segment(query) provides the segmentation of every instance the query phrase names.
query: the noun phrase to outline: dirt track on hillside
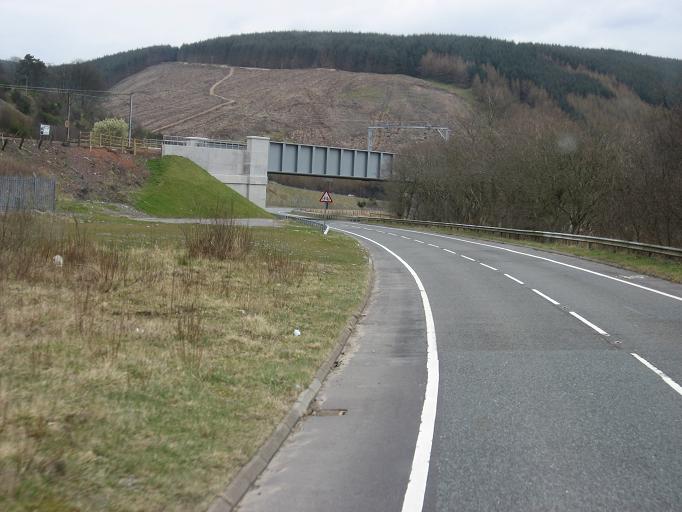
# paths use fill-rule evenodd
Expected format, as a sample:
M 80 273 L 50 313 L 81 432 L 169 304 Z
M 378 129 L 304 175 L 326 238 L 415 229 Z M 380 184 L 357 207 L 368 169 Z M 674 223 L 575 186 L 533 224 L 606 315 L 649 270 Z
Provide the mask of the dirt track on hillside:
M 202 136 L 229 139 L 242 139 L 247 135 L 266 135 L 278 140 L 292 140 L 297 142 L 362 147 L 366 145 L 367 127 L 374 122 L 428 123 L 449 126 L 455 130 L 460 121 L 469 115 L 469 103 L 458 94 L 414 77 L 345 72 L 327 69 L 299 70 L 276 70 L 180 63 L 166 63 L 149 68 L 122 81 L 113 90 L 117 92 L 135 92 L 135 119 L 149 129 L 159 131 L 167 135 Z M 393 150 L 408 141 L 437 136 L 433 132 L 395 131 L 376 132 L 376 149 Z M 125 116 L 128 108 L 126 100 L 112 99 L 107 107 L 117 115 Z

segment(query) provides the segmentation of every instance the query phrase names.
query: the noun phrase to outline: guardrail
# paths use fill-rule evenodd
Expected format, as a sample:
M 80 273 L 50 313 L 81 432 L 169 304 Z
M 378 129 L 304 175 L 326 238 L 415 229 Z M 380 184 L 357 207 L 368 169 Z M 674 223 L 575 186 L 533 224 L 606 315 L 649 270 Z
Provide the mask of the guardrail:
M 326 210 L 327 214 L 327 218 L 340 217 L 376 218 L 381 219 L 392 219 L 393 216 L 382 210 L 370 209 L 372 208 L 364 209 L 350 209 L 336 208 L 332 207 Z M 297 211 L 308 213 L 315 215 L 324 216 L 325 214 L 325 210 L 316 208 L 297 208 Z
M 274 215 L 284 220 L 291 220 L 305 224 L 310 226 L 315 227 L 323 231 L 326 229 L 325 223 L 310 219 L 300 216 L 288 214 L 276 213 Z
M 496 234 L 506 238 L 538 240 L 544 242 L 556 241 L 586 246 L 590 248 L 597 246 L 607 247 L 616 250 L 624 250 L 671 258 L 682 259 L 682 248 L 672 247 L 593 236 L 531 230 L 516 229 L 488 226 L 416 220 L 389 218 L 380 219 L 369 217 L 359 217 L 334 215 L 333 210 L 328 210 L 328 218 L 333 218 L 356 221 L 381 221 L 407 225 L 442 227 L 485 233 Z M 315 211 L 306 211 L 307 214 L 322 215 Z

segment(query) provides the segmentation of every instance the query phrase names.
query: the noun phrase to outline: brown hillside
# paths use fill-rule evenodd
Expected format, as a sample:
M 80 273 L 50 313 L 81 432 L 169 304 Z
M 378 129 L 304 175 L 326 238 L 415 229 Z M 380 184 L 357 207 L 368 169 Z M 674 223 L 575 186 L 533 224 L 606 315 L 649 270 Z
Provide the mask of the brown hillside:
M 150 155 L 134 155 L 98 148 L 91 149 L 74 146 L 65 147 L 58 143 L 45 143 L 39 148 L 35 140 L 26 140 L 23 148 L 19 149 L 17 140 L 11 140 L 0 154 L 0 175 L 37 175 L 54 176 L 57 180 L 60 194 L 79 199 L 98 200 L 110 202 L 126 202 L 129 192 L 143 185 L 149 175 L 145 162 Z
M 112 89 L 117 92 L 145 91 L 135 96 L 135 120 L 147 128 L 167 135 L 202 136 L 242 140 L 246 135 L 268 135 L 277 140 L 291 140 L 299 142 L 362 147 L 366 146 L 367 126 L 373 122 L 428 123 L 456 128 L 459 121 L 467 116 L 470 110 L 467 92 L 407 76 L 356 73 L 326 69 L 288 70 L 261 69 L 182 63 L 167 63 L 151 67 L 122 81 Z M 404 142 L 435 135 L 411 131 L 400 133 L 379 132 L 375 136 L 376 148 L 395 151 Z M 127 98 L 123 97 L 109 102 L 108 107 L 115 115 L 126 117 L 128 110 Z

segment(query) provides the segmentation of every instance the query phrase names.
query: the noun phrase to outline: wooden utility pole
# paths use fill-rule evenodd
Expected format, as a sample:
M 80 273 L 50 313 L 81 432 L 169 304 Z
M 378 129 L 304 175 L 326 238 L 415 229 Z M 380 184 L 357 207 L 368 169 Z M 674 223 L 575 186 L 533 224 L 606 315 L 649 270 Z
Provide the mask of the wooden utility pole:
M 130 93 L 129 102 L 129 120 L 128 141 L 128 147 L 131 147 L 132 130 L 133 120 L 133 93 Z
M 65 124 L 66 130 L 66 137 L 64 143 L 64 145 L 69 145 L 70 143 L 70 125 L 71 103 L 71 93 L 67 91 L 67 119 Z

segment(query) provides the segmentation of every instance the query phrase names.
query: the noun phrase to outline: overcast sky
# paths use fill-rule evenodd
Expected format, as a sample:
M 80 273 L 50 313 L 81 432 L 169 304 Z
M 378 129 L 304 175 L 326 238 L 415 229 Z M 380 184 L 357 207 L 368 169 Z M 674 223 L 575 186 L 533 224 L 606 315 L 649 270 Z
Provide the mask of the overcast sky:
M 202 0 L 176 1 L 119 0 L 108 2 L 61 0 L 0 0 L 0 59 L 30 53 L 49 63 L 58 64 L 156 44 L 178 45 L 214 37 L 239 33 L 289 29 L 366 31 L 405 34 L 430 32 L 488 36 L 510 40 L 620 49 L 682 59 L 682 0 L 449 0 L 339 0 L 331 2 L 320 0 L 270 0 L 226 1 Z

